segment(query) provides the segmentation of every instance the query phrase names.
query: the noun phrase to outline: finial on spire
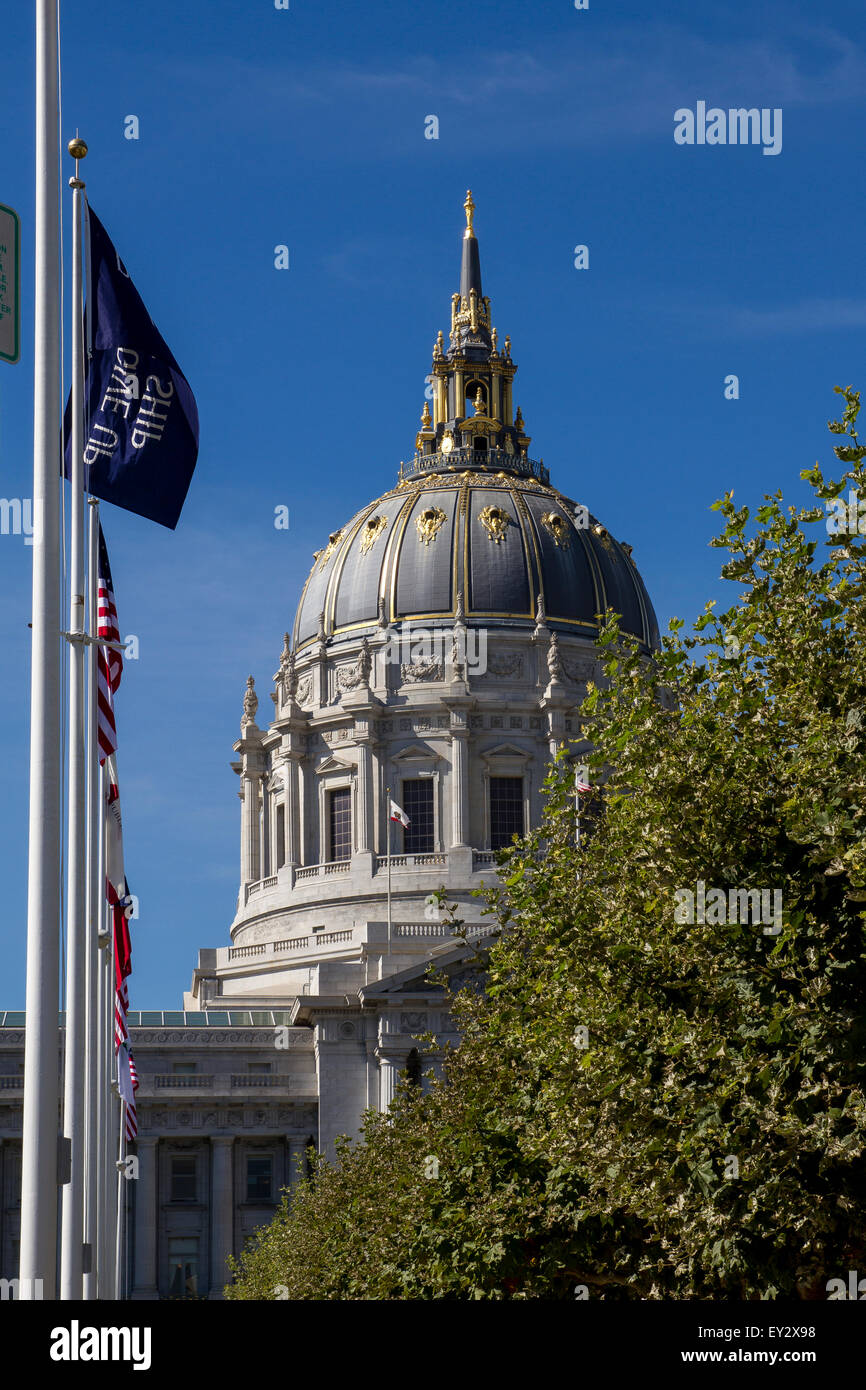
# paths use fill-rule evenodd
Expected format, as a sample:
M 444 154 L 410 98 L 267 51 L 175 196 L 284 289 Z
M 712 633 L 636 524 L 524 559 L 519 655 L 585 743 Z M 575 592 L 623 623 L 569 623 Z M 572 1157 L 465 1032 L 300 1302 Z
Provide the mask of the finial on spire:
M 479 386 L 474 401 L 475 416 L 484 415 L 484 400 L 481 388 Z
M 464 208 L 466 215 L 467 226 L 464 235 L 466 237 L 474 237 L 473 218 L 476 205 L 473 200 L 471 190 L 467 190 L 467 196 L 464 204 Z
M 429 403 L 425 400 L 421 418 L 421 424 L 425 429 L 429 429 L 432 423 L 430 414 Z

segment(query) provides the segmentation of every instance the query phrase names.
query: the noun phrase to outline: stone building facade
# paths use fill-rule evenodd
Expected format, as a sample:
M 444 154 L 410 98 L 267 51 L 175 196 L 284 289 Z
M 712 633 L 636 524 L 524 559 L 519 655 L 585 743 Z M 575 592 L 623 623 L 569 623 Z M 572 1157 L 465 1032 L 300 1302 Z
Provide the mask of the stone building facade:
M 437 334 L 430 377 L 433 409 L 425 402 L 411 462 L 402 464 L 396 484 L 333 532 L 315 556 L 291 632 L 285 635 L 266 720 L 249 676 L 234 763 L 240 800 L 240 888 L 227 946 L 201 950 L 182 1011 L 130 1016 L 131 1038 L 139 1074 L 139 1176 L 129 1192 L 128 1282 L 133 1299 L 200 1293 L 220 1297 L 227 1258 L 270 1215 L 310 1144 L 329 1154 L 340 1133 L 356 1134 L 364 1108 L 388 1108 L 399 1073 L 418 1067 L 418 1034 L 456 1042 L 443 993 L 425 977 L 431 958 L 459 976 L 470 948 L 458 942 L 433 893 L 442 888 L 476 939 L 487 930 L 476 889 L 493 877 L 497 850 L 540 818 L 546 766 L 564 743 L 580 759 L 577 711 L 588 681 L 598 674 L 594 645 L 599 614 L 611 606 L 647 652 L 659 643 L 655 614 L 630 552 L 587 509 L 553 485 L 542 460 L 531 459 L 523 414 L 513 401 L 516 367 L 507 335 L 501 346 L 484 293 L 471 193 L 466 200 L 459 289 L 452 295 L 449 344 Z M 0 1247 L 4 1270 L 14 1269 L 16 1166 L 20 1161 L 21 1028 L 14 1015 L 0 1030 Z M 391 820 L 391 801 L 406 811 L 408 827 Z

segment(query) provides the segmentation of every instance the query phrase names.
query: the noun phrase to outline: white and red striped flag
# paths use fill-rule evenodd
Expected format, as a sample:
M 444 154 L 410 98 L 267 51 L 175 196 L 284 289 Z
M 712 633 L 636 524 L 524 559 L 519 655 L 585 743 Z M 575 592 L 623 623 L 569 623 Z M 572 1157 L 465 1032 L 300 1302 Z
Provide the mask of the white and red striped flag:
M 120 684 L 123 667 L 121 651 L 101 646 L 97 647 L 97 681 L 98 737 L 101 763 L 117 749 L 117 738 L 114 711 L 114 696 Z M 97 589 L 97 637 L 100 641 L 120 643 L 120 639 L 111 574 L 103 532 L 100 525 Z
M 126 980 L 131 972 L 131 941 L 128 922 L 132 907 L 124 866 L 121 812 L 115 760 L 113 754 L 107 760 L 104 772 L 105 782 L 105 823 L 106 827 L 105 858 L 106 875 L 105 894 L 112 911 L 115 975 L 115 1051 L 127 1042 L 128 985 Z
M 139 1083 L 133 1055 L 126 1042 L 119 1049 L 117 1058 L 118 1088 L 125 1103 L 126 1125 L 126 1139 L 131 1142 L 137 1138 L 137 1113 L 135 1096 Z

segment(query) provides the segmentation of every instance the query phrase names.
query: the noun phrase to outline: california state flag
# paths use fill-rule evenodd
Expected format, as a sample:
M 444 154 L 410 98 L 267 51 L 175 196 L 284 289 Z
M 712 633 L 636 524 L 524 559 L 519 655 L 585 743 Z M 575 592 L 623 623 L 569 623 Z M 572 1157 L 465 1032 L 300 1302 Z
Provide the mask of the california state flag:
M 124 869 L 122 826 L 116 766 L 114 754 L 106 758 L 105 771 L 106 876 L 106 895 L 110 897 L 107 885 L 110 884 L 118 899 L 126 896 L 126 883 Z
M 399 823 L 405 827 L 410 825 L 409 819 L 403 809 L 396 804 L 393 800 L 390 800 L 390 820 Z

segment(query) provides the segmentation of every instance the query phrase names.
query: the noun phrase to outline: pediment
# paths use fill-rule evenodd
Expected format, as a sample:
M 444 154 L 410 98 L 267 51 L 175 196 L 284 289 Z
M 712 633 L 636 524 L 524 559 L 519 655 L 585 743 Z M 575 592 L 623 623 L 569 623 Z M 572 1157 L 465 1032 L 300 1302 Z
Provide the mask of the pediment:
M 317 775 L 325 773 L 340 772 L 354 772 L 355 768 L 355 764 L 340 758 L 333 755 L 328 755 L 318 766 L 315 770 Z
M 516 759 L 527 760 L 532 756 L 525 749 L 510 743 L 504 743 L 479 753 L 484 760 L 497 759 Z
M 441 757 L 433 749 L 420 743 L 416 743 L 393 755 L 393 761 L 403 763 L 415 761 L 437 761 Z

